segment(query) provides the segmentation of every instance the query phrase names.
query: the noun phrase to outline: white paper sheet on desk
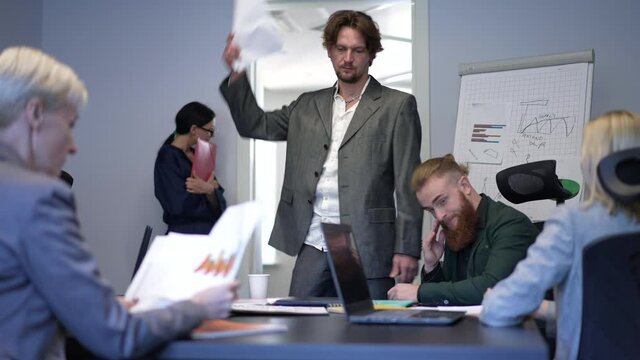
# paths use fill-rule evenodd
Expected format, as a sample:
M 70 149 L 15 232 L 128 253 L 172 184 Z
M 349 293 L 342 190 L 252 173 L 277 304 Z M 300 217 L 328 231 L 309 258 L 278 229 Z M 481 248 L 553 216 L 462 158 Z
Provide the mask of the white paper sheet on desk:
M 447 311 L 464 311 L 468 315 L 478 316 L 482 310 L 482 305 L 474 305 L 470 306 L 438 306 L 434 307 L 426 306 L 419 306 L 411 307 L 410 309 L 428 310 Z
M 126 299 L 139 299 L 138 304 L 130 310 L 134 312 L 163 307 L 177 301 L 188 299 L 200 291 L 217 284 L 231 281 L 236 277 L 247 243 L 258 223 L 262 213 L 261 207 L 256 203 L 251 202 L 228 207 L 214 226 L 209 235 L 198 235 L 173 233 L 155 238 L 140 267 L 125 294 Z
M 240 301 L 237 301 L 232 304 L 231 310 L 236 313 L 257 314 L 286 315 L 328 315 L 329 313 L 325 307 L 313 306 L 290 306 L 272 305 Z
M 257 59 L 274 53 L 280 50 L 283 46 L 283 42 L 280 35 L 277 30 L 274 22 L 267 10 L 267 6 L 265 0 L 235 0 L 233 26 L 234 42 L 241 48 L 240 57 L 233 65 L 234 71 L 241 71 Z

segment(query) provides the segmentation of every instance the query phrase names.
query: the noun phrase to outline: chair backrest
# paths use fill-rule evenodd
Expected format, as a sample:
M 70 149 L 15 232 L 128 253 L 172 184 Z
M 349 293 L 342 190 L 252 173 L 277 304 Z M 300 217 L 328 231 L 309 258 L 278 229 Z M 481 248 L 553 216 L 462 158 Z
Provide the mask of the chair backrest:
M 539 200 L 555 200 L 558 205 L 577 195 L 580 187 L 575 181 L 567 179 L 558 179 L 556 172 L 556 160 L 542 160 L 523 164 L 504 169 L 496 174 L 496 184 L 502 196 L 507 200 L 515 204 Z M 544 225 L 544 221 L 537 220 L 533 222 L 538 230 L 542 232 Z M 545 295 L 545 299 L 550 300 L 554 300 L 553 289 L 548 289 Z
M 611 236 L 596 241 L 583 248 L 583 297 L 582 324 L 579 359 L 640 359 L 640 232 L 621 235 Z
M 558 204 L 573 197 L 578 193 L 579 185 L 574 181 L 566 179 L 558 179 L 556 172 L 556 160 L 544 160 L 519 165 L 504 169 L 496 174 L 496 181 L 498 189 L 504 198 L 515 204 L 538 200 L 551 199 L 555 200 Z
M 606 237 L 595 241 L 583 249 L 583 296 L 582 325 L 579 358 L 584 359 L 640 359 L 640 231 Z M 621 203 L 627 204 L 640 201 L 640 147 L 614 153 L 602 159 L 598 165 L 598 175 L 603 188 L 609 195 Z
M 151 238 L 152 231 L 152 227 L 147 225 L 145 229 L 138 253 L 137 257 L 132 276 L 132 280 L 139 268 L 145 256 L 148 249 Z
M 63 170 L 61 170 L 60 174 L 60 178 L 71 187 L 73 184 L 74 179 L 73 178 L 69 173 Z
M 609 155 L 600 161 L 598 165 L 598 176 L 602 185 L 604 190 L 621 203 L 626 204 L 640 201 L 640 148 L 634 148 L 617 152 Z

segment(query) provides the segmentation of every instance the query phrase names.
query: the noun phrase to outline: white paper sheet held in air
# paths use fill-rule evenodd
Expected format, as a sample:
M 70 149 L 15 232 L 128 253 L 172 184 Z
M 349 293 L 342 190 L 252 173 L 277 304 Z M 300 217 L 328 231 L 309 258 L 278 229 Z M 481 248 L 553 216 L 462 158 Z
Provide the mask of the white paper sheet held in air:
M 235 0 L 233 27 L 234 41 L 240 48 L 240 57 L 233 65 L 233 69 L 238 72 L 243 70 L 254 61 L 260 58 L 274 53 L 282 49 L 283 42 L 273 20 L 269 14 L 267 8 L 266 1 L 262 0 Z
M 262 209 L 257 203 L 249 202 L 227 208 L 208 235 L 198 235 L 173 233 L 155 238 L 140 267 L 125 294 L 126 299 L 139 299 L 139 303 L 130 310 L 137 312 L 162 307 L 177 301 L 188 299 L 200 291 L 217 284 L 232 281 L 236 276 L 247 244 L 262 215 Z

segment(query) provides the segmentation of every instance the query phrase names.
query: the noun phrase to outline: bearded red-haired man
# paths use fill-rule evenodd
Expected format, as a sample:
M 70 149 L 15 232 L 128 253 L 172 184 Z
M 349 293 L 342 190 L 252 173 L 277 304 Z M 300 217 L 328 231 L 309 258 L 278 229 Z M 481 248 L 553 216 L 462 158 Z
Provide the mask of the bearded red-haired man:
M 467 167 L 456 162 L 452 154 L 443 157 L 430 159 L 419 165 L 413 172 L 412 187 L 422 208 L 431 214 L 434 219 L 432 230 L 423 240 L 423 252 L 424 266 L 422 270 L 422 282 L 419 286 L 410 284 L 398 284 L 389 290 L 388 295 L 389 299 L 401 299 L 417 301 L 421 303 L 437 305 L 476 305 L 481 303 L 484 291 L 511 274 L 517 263 L 525 257 L 527 249 L 534 241 L 539 231 L 525 215 L 511 207 L 493 200 L 485 194 L 479 194 L 470 183 Z M 444 260 L 440 261 L 444 253 Z

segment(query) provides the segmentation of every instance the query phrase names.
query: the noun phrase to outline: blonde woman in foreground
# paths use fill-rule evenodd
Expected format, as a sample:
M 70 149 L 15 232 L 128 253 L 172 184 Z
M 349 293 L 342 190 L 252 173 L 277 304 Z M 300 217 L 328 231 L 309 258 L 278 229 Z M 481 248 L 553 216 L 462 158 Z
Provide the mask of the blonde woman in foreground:
M 238 283 L 221 284 L 202 291 L 189 299 L 177 302 L 161 309 L 130 313 L 127 304 L 119 302 L 113 290 L 101 276 L 97 264 L 80 232 L 73 192 L 58 177 L 67 156 L 78 151 L 72 132 L 73 126 L 77 123 L 80 109 L 87 101 L 87 89 L 71 68 L 39 50 L 26 47 L 13 47 L 0 52 L 0 330 L 0 359 L 61 359 L 65 357 L 65 330 L 92 353 L 102 358 L 138 358 L 150 353 L 172 339 L 186 335 L 204 320 L 227 317 Z
M 557 303 L 544 302 L 547 307 L 557 305 L 557 314 L 554 308 L 544 312 L 551 313 L 550 320 L 557 316 L 557 344 L 555 358 L 560 359 L 576 359 L 579 353 L 582 307 L 582 250 L 588 244 L 605 236 L 636 231 L 640 231 L 640 204 L 622 205 L 605 193 L 597 175 L 597 167 L 600 160 L 611 153 L 640 146 L 640 115 L 626 111 L 611 111 L 586 124 L 583 136 L 581 167 L 585 184 L 585 196 L 581 203 L 558 207 L 554 215 L 545 222 L 544 230 L 529 249 L 526 258 L 519 263 L 512 275 L 500 282 L 484 296 L 481 322 L 490 326 L 509 326 L 518 324 L 527 316 L 535 312 L 543 301 L 545 291 L 553 286 Z

